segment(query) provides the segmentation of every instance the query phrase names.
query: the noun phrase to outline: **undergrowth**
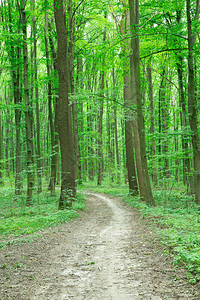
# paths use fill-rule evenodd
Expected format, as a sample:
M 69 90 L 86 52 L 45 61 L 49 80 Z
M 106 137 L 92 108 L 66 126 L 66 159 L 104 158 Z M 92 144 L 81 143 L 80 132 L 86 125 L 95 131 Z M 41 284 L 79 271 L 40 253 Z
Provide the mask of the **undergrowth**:
M 78 210 L 85 209 L 85 198 L 82 194 L 78 193 L 76 198 L 71 209 L 58 210 L 59 191 L 56 191 L 56 195 L 53 197 L 51 197 L 48 191 L 40 194 L 35 194 L 33 198 L 33 202 L 31 206 L 26 206 L 25 203 L 26 200 L 25 197 L 19 196 L 15 196 L 12 189 L 6 188 L 5 190 L 1 187 L 0 194 L 0 237 L 1 235 L 0 247 L 3 247 L 5 244 L 5 238 L 13 237 L 17 237 L 23 235 L 33 234 L 46 228 L 56 226 L 78 216 Z
M 197 205 L 196 205 L 193 197 L 177 190 L 171 190 L 159 189 L 153 191 L 156 206 L 148 206 L 137 197 L 132 197 L 128 195 L 128 190 L 127 186 L 120 187 L 118 186 L 108 186 L 96 187 L 90 184 L 87 188 L 94 191 L 104 193 L 123 198 L 130 206 L 137 207 L 144 218 L 148 219 L 156 231 L 165 247 L 165 252 L 172 255 L 174 259 L 174 264 L 183 266 L 189 270 L 189 280 L 192 284 L 200 280 L 200 212 Z

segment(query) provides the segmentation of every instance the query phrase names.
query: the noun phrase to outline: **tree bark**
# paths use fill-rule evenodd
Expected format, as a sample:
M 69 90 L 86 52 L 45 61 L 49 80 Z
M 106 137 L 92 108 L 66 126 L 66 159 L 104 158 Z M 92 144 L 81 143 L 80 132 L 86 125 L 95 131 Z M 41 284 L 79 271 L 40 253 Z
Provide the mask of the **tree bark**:
M 126 155 L 126 164 L 128 173 L 129 193 L 131 195 L 136 195 L 138 192 L 137 178 L 136 174 L 135 165 L 134 153 L 133 144 L 133 125 L 131 108 L 133 107 L 131 101 L 131 100 L 130 79 L 128 74 L 124 74 L 124 92 L 125 112 L 125 135 Z
M 83 88 L 83 60 L 81 56 L 78 56 L 77 59 L 77 73 L 76 84 L 78 91 L 82 90 Z M 83 158 L 84 154 L 84 136 L 81 137 L 83 138 L 79 142 L 79 160 L 78 173 L 78 177 L 79 183 L 82 183 L 82 175 L 84 167 L 83 161 L 82 163 L 81 160 Z M 82 119 L 79 121 L 80 132 L 83 132 L 84 128 L 84 118 L 80 118 Z M 80 101 L 79 106 L 79 110 L 81 114 L 82 117 L 83 115 L 83 101 Z M 81 145 L 80 144 L 81 141 Z
M 100 111 L 99 118 L 98 135 L 98 180 L 97 184 L 100 185 L 102 184 L 103 176 L 103 159 L 102 142 L 102 128 L 103 116 L 103 112 L 104 92 L 104 79 L 105 73 L 106 72 L 102 71 L 101 76 L 101 92 L 102 94 L 100 98 Z
M 155 157 L 156 155 L 155 138 L 155 132 L 154 115 L 154 109 L 153 96 L 153 92 L 152 75 L 152 70 L 150 64 L 148 64 L 147 69 L 147 73 L 149 89 L 150 110 L 151 114 L 151 129 L 152 139 L 151 146 L 151 150 L 153 161 L 153 181 L 155 188 L 158 184 L 157 171 L 156 165 L 156 161 Z
M 77 109 L 77 102 L 73 97 L 75 95 L 74 78 L 74 48 L 75 44 L 74 29 L 74 24 L 73 9 L 72 11 L 73 5 L 72 0 L 69 0 L 68 11 L 69 16 L 68 17 L 69 38 L 69 69 L 70 87 L 70 91 L 72 96 L 72 105 L 73 125 L 73 136 L 74 146 L 75 166 L 75 181 L 77 184 L 78 178 L 79 156 L 79 151 L 78 130 Z
M 72 130 L 71 109 L 68 96 L 69 90 L 69 77 L 68 54 L 68 47 L 67 36 L 66 21 L 65 8 L 63 0 L 54 0 L 54 12 L 56 27 L 58 41 L 57 60 L 57 65 L 59 80 L 59 92 L 58 117 L 58 125 L 59 135 L 61 154 L 61 191 L 59 205 L 59 209 L 72 206 L 72 202 L 75 196 L 75 181 L 74 162 L 73 141 Z
M 19 44 L 19 39 L 17 42 L 16 48 L 14 42 L 10 42 L 10 48 L 9 55 L 11 63 L 12 69 L 12 73 L 11 71 L 12 77 L 13 88 L 14 100 L 14 104 L 16 105 L 15 112 L 15 126 L 16 136 L 15 157 L 15 195 L 21 195 L 22 193 L 22 180 L 21 175 L 22 171 L 21 162 L 21 133 L 20 135 L 21 130 L 20 129 L 21 111 L 19 108 L 20 102 L 21 104 L 20 89 L 20 76 L 19 61 L 21 54 L 21 50 Z M 12 24 L 11 5 L 10 1 L 8 1 L 8 11 L 9 25 L 8 29 L 11 35 L 13 34 Z M 15 65 L 17 60 L 17 67 L 15 67 Z
M 52 101 L 52 90 L 51 73 L 51 69 L 49 59 L 50 59 L 49 54 L 48 44 L 47 31 L 47 15 L 45 15 L 45 24 L 44 28 L 45 38 L 46 61 L 47 72 L 48 78 L 48 107 L 49 121 L 50 127 L 51 147 L 51 162 L 50 179 L 50 183 L 49 187 L 51 191 L 51 195 L 54 196 L 55 194 L 56 177 L 57 167 L 56 160 L 55 141 L 55 128 L 53 120 Z
M 195 194 L 197 204 L 200 204 L 200 153 L 199 138 L 198 130 L 197 107 L 197 102 L 195 90 L 194 68 L 193 53 L 193 48 L 196 38 L 196 34 L 192 34 L 192 25 L 190 9 L 191 11 L 191 5 L 190 0 L 187 0 L 187 18 L 188 40 L 188 71 L 189 75 L 188 80 L 188 105 L 189 121 L 191 130 L 192 140 L 193 151 L 194 169 Z M 195 19 L 198 21 L 199 17 L 200 4 L 198 0 L 197 0 L 196 15 Z
M 178 55 L 177 60 L 178 58 L 177 67 L 178 76 L 179 92 L 179 103 L 182 110 L 180 113 L 182 133 L 182 148 L 184 156 L 183 159 L 183 181 L 185 185 L 189 185 L 188 184 L 189 181 L 190 190 L 191 193 L 194 193 L 194 189 L 193 178 L 191 172 L 191 168 L 189 156 L 188 136 L 187 131 L 187 126 L 188 120 L 187 122 L 186 107 L 186 102 L 184 93 L 183 82 L 183 59 L 181 55 Z M 188 182 L 187 177 L 189 180 Z M 188 172 L 188 176 L 187 175 Z
M 102 140 L 102 131 L 103 115 L 104 97 L 105 79 L 105 73 L 104 68 L 105 60 L 103 57 L 102 65 L 101 80 L 101 94 L 102 92 L 100 99 L 100 112 L 99 117 L 98 138 L 98 179 L 97 184 L 100 185 L 102 184 L 103 176 L 103 159 Z M 106 31 L 104 30 L 103 42 L 105 42 L 106 38 Z M 106 19 L 106 15 L 105 13 L 105 17 Z
M 164 164 L 162 161 L 161 156 L 162 158 L 162 153 L 163 147 L 161 146 L 162 144 L 162 139 L 163 123 L 162 106 L 163 100 L 165 97 L 165 89 L 164 78 L 165 72 L 165 68 L 164 66 L 162 72 L 161 76 L 161 80 L 159 88 L 159 118 L 158 122 L 159 132 L 158 149 L 159 157 L 159 178 L 163 178 L 164 174 Z
M 29 98 L 29 90 L 28 69 L 28 57 L 27 36 L 27 23 L 25 7 L 25 1 L 21 0 L 20 4 L 18 3 L 22 26 L 23 36 L 23 41 L 24 73 L 24 89 L 25 111 L 26 132 L 27 154 L 27 204 L 30 205 L 32 204 L 33 190 L 34 183 L 33 166 L 33 139 L 32 124 L 33 120 L 32 117 L 32 107 L 31 102 Z
M 116 155 L 117 169 L 117 183 L 120 183 L 120 162 L 119 155 L 118 136 L 118 132 L 117 115 L 117 108 L 115 102 L 114 104 L 114 122 L 115 142 Z M 115 82 L 115 72 L 114 67 L 112 71 L 113 79 L 113 94 L 114 102 L 116 99 Z
M 33 35 L 34 48 L 33 50 L 34 70 L 34 75 L 35 91 L 36 111 L 36 122 L 37 142 L 36 146 L 37 152 L 36 153 L 37 163 L 37 170 L 38 188 L 38 193 L 41 193 L 42 191 L 42 166 L 41 161 L 40 136 L 40 127 L 39 108 L 39 104 L 38 85 L 38 79 L 37 60 L 37 44 L 36 29 L 36 25 L 35 16 L 32 17 Z M 31 0 L 33 1 L 33 7 L 35 7 L 35 0 Z
M 54 98 L 54 104 L 55 116 L 54 120 L 55 140 L 55 145 L 52 153 L 54 153 L 54 156 L 52 164 L 55 164 L 55 167 L 53 171 L 52 169 L 52 178 L 55 177 L 55 184 L 61 185 L 60 184 L 60 171 L 59 173 L 60 168 L 60 164 L 59 145 L 59 135 L 58 130 L 59 132 L 58 125 L 58 115 L 59 107 L 58 109 L 59 102 L 58 98 L 59 98 L 58 92 L 59 93 L 57 86 L 55 84 L 56 94 Z M 48 34 L 49 42 L 51 50 L 52 61 L 53 63 L 53 68 L 56 75 L 57 77 L 57 58 L 56 51 L 54 46 L 53 37 L 52 39 L 53 34 L 50 22 L 48 22 Z
M 164 78 L 162 78 L 159 94 L 160 96 L 161 112 L 161 121 L 162 119 L 161 125 L 163 136 L 164 136 L 163 147 L 162 151 L 164 156 L 163 173 L 165 177 L 165 178 L 169 178 L 169 168 L 168 149 L 168 141 L 167 137 L 168 129 L 168 112 L 167 97 L 166 93 L 167 91 L 167 87 L 166 82 Z M 163 77 L 165 73 L 165 68 L 164 66 L 163 73 Z
M 131 82 L 130 76 L 129 65 L 125 60 L 123 68 L 124 73 L 123 77 L 124 81 L 124 88 L 123 92 L 124 94 L 125 116 L 125 135 L 126 157 L 126 164 L 128 176 L 129 190 L 129 195 L 134 195 L 138 193 L 138 189 L 137 178 L 139 183 L 139 189 L 142 185 L 142 178 L 140 170 L 141 160 L 140 152 L 139 143 L 138 144 L 139 139 L 137 127 L 137 119 L 134 112 L 134 107 L 136 103 L 133 102 L 134 99 L 131 98 L 131 89 L 130 80 Z M 130 32 L 130 14 L 128 10 L 126 10 L 123 16 L 124 25 L 125 29 L 121 29 L 121 33 L 124 34 L 124 30 L 126 32 Z M 127 51 L 130 51 L 130 43 L 131 42 L 127 41 L 126 46 L 122 45 L 122 50 L 125 58 Z M 136 174 L 134 154 L 134 150 L 133 145 L 135 146 L 136 164 L 137 170 L 137 174 Z M 133 140 L 133 131 L 134 133 L 134 143 Z
M 140 142 L 140 148 L 141 160 L 142 170 L 144 185 L 144 191 L 141 192 L 144 198 L 143 200 L 147 203 L 151 205 L 155 205 L 150 182 L 148 170 L 146 153 L 145 132 L 144 123 L 142 109 L 141 90 L 140 69 L 139 46 L 139 36 L 138 32 L 139 28 L 139 0 L 129 0 L 130 12 L 130 17 L 131 39 L 131 54 L 130 58 L 131 78 L 132 93 L 131 97 L 132 99 L 136 98 L 137 108 L 138 130 Z M 135 91 L 132 89 L 135 88 Z

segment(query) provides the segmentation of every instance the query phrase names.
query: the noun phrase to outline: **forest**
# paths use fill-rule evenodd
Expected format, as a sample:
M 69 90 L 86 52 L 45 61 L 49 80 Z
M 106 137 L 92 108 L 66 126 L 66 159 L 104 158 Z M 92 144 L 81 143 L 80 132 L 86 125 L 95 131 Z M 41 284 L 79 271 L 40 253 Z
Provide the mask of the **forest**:
M 0 232 L 1 236 L 0 247 L 4 248 L 11 242 L 9 237 L 32 234 L 49 226 L 54 226 L 77 216 L 77 211 L 85 208 L 84 190 L 96 191 L 121 197 L 133 207 L 137 207 L 143 216 L 151 221 L 154 227 L 166 228 L 160 234 L 165 247 L 171 252 L 177 265 L 182 264 L 188 271 L 189 282 L 195 284 L 200 280 L 200 100 L 200 39 L 199 30 L 200 0 L 131 0 L 127 1 L 67 0 L 0 0 Z

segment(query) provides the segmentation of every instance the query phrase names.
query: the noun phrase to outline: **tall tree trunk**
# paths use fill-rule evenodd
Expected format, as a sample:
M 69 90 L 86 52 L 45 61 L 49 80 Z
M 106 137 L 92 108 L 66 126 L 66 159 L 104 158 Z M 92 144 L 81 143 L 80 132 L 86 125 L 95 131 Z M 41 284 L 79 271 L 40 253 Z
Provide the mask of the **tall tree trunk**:
M 167 100 L 167 96 L 166 94 L 167 88 L 165 80 L 163 80 L 163 82 L 162 87 L 160 91 L 161 99 L 160 98 L 161 103 L 162 121 L 162 132 L 165 138 L 164 139 L 163 147 L 164 161 L 164 174 L 165 178 L 169 178 L 169 168 L 168 149 L 168 141 L 167 137 L 168 129 L 168 116 L 169 112 L 168 111 Z
M 9 44 L 10 46 L 9 56 L 11 61 L 12 71 L 13 95 L 14 93 L 14 104 L 16 105 L 15 112 L 15 129 L 16 133 L 15 154 L 15 195 L 21 195 L 22 193 L 22 180 L 21 175 L 22 171 L 21 162 L 21 138 L 20 129 L 21 111 L 19 107 L 20 103 L 21 103 L 20 90 L 20 75 L 19 62 L 21 54 L 21 49 L 19 45 L 19 39 L 17 42 L 16 49 L 13 41 Z M 13 34 L 12 22 L 11 5 L 10 1 L 8 1 L 8 11 L 9 25 L 8 29 L 11 35 Z M 17 60 L 17 67 L 15 66 L 16 62 Z
M 35 87 L 35 91 L 36 111 L 36 120 L 37 144 L 36 146 L 37 152 L 36 158 L 37 156 L 37 170 L 38 188 L 38 193 L 41 193 L 42 191 L 42 171 L 41 158 L 40 139 L 40 127 L 39 108 L 39 104 L 38 85 L 38 79 L 37 60 L 37 44 L 36 29 L 36 25 L 35 16 L 33 16 L 32 19 L 33 33 L 34 47 L 33 51 L 34 63 L 34 75 Z M 33 7 L 35 7 L 35 0 L 31 0 L 33 1 Z
M 93 136 L 94 124 L 95 122 L 94 117 L 92 113 L 92 105 L 91 107 L 90 102 L 88 99 L 87 108 L 87 126 L 86 124 L 87 132 L 87 150 L 86 148 L 88 158 L 86 163 L 84 158 L 83 171 L 84 177 L 85 179 L 86 177 L 86 173 L 88 174 L 89 180 L 94 181 L 95 170 L 94 157 L 94 141 Z M 87 63 L 86 65 L 87 81 L 87 85 L 88 91 L 93 92 L 92 90 L 91 83 L 91 72 L 89 72 L 89 67 Z M 84 153 L 83 156 L 84 157 Z
M 138 32 L 139 26 L 139 0 L 129 0 L 130 12 L 130 17 L 131 39 L 131 55 L 130 59 L 131 77 L 132 94 L 131 97 L 132 99 L 136 98 L 137 107 L 138 129 L 139 136 L 140 142 L 140 151 L 141 157 L 142 171 L 145 191 L 142 191 L 142 195 L 144 195 L 144 201 L 149 204 L 153 205 L 155 204 L 150 183 L 149 175 L 148 171 L 146 151 L 145 134 L 144 122 L 143 118 L 142 107 L 141 93 L 140 70 L 139 45 L 139 36 Z
M 102 63 L 101 82 L 101 88 L 100 107 L 99 121 L 98 134 L 98 179 L 97 184 L 100 185 L 102 184 L 103 176 L 103 159 L 102 140 L 102 132 L 103 114 L 104 99 L 105 77 L 105 73 L 104 68 L 105 60 L 104 57 Z M 104 30 L 103 42 L 105 42 L 106 38 L 106 31 Z M 105 17 L 106 19 L 106 15 L 105 13 Z
M 188 137 L 187 130 L 187 122 L 188 124 L 186 113 L 186 103 L 183 85 L 184 87 L 183 80 L 183 59 L 181 55 L 178 55 L 177 60 L 178 58 L 177 67 L 178 76 L 179 92 L 179 102 L 180 106 L 182 109 L 182 111 L 180 111 L 181 124 L 182 132 L 182 149 L 184 153 L 183 162 L 183 180 L 185 185 L 189 183 L 191 193 L 194 193 L 194 189 L 193 178 L 191 173 L 191 169 L 189 155 Z M 189 182 L 187 179 L 187 172 L 188 174 Z
M 54 194 L 55 196 L 56 175 L 57 167 L 56 161 L 55 144 L 55 129 L 53 120 L 52 103 L 52 91 L 51 72 L 50 61 L 48 45 L 47 30 L 47 15 L 45 15 L 45 24 L 44 28 L 45 38 L 46 61 L 47 72 L 48 78 L 48 107 L 49 121 L 50 127 L 51 147 L 51 162 L 50 179 L 50 183 L 49 187 L 50 187 L 52 197 Z
M 70 90 L 72 97 L 73 98 L 73 97 L 75 93 L 74 80 L 74 48 L 75 44 L 74 29 L 74 19 L 73 12 L 72 7 L 73 9 L 73 4 L 72 0 L 69 0 L 68 11 L 69 15 L 68 17 L 69 37 L 69 70 L 70 86 Z M 72 99 L 72 106 L 73 124 L 73 136 L 74 146 L 75 166 L 75 180 L 77 184 L 78 177 L 79 157 L 79 151 L 78 130 L 77 109 L 77 101 L 75 101 L 75 99 Z
M 114 121 L 115 131 L 114 129 L 115 133 L 115 145 L 116 155 L 117 171 L 117 183 L 120 183 L 120 166 L 119 151 L 118 133 L 118 128 L 117 117 L 117 113 L 116 104 L 114 107 Z
M 163 165 L 164 165 L 161 158 L 162 157 L 162 153 L 163 147 L 161 146 L 162 144 L 162 139 L 163 125 L 162 106 L 163 100 L 165 97 L 165 88 L 164 79 L 165 71 L 165 67 L 163 67 L 162 75 L 160 84 L 159 89 L 159 121 L 158 119 L 159 135 L 158 149 L 159 157 L 159 177 L 162 178 L 163 178 L 164 174 L 164 169 Z
M 100 185 L 102 184 L 103 174 L 103 158 L 102 141 L 102 131 L 103 115 L 103 111 L 104 93 L 104 81 L 105 73 L 106 72 L 102 71 L 101 76 L 101 94 L 102 92 L 100 99 L 100 111 L 99 118 L 98 135 L 98 180 L 97 184 Z
M 16 144 L 16 154 L 15 152 L 16 157 L 16 161 L 15 180 L 15 194 L 17 195 L 21 195 L 22 193 L 23 186 L 22 182 L 22 178 L 21 173 L 22 175 L 21 156 L 21 136 L 20 131 L 21 133 L 20 126 L 21 116 L 21 112 L 19 108 L 15 108 L 15 116 Z M 20 88 L 20 75 L 19 64 L 18 62 L 17 70 L 16 76 L 14 82 L 14 102 L 17 106 L 21 103 Z M 19 59 L 21 54 L 21 50 L 19 46 L 17 48 L 17 59 L 19 63 Z
M 67 34 L 66 23 L 65 6 L 63 0 L 54 0 L 54 12 L 58 42 L 57 61 L 57 66 L 59 78 L 59 95 L 58 118 L 58 125 L 59 135 L 61 154 L 61 191 L 59 204 L 59 208 L 63 209 L 72 205 L 72 202 L 75 196 L 75 181 L 74 162 L 73 141 L 72 130 L 71 109 L 68 96 L 69 90 L 69 76 L 68 55 Z
M 82 90 L 83 88 L 83 60 L 81 56 L 78 56 L 77 59 L 77 73 L 76 84 L 78 91 Z M 81 146 L 79 141 L 79 160 L 78 173 L 78 177 L 79 183 L 82 183 L 82 175 L 84 167 L 84 165 L 80 158 L 82 158 L 84 154 L 84 137 L 83 135 L 81 141 L 82 145 Z M 84 118 L 81 118 L 79 125 L 80 127 L 80 132 L 83 132 L 84 128 Z M 81 114 L 82 117 L 83 115 L 83 101 L 80 101 L 79 106 L 79 110 Z
M 129 193 L 130 195 L 134 195 L 138 193 L 137 176 L 136 177 L 135 163 L 133 145 L 133 124 L 130 110 L 132 106 L 130 103 L 131 102 L 130 83 L 130 79 L 127 73 L 124 76 L 124 91 L 125 111 L 125 135 L 126 155 L 126 164 L 128 173 Z
M 59 145 L 59 140 L 58 117 L 59 106 L 58 93 L 58 89 L 56 85 L 56 93 L 54 101 L 55 118 L 54 120 L 55 140 L 55 145 L 52 153 L 54 153 L 54 156 L 52 164 L 55 164 L 55 167 L 52 172 L 52 178 L 55 177 L 55 184 L 61 185 L 60 184 L 60 171 L 59 173 L 60 168 L 60 164 Z M 51 49 L 51 53 L 54 71 L 57 76 L 57 57 L 54 45 L 53 38 L 53 33 L 50 22 L 48 22 L 48 34 L 50 47 Z
M 176 134 L 174 138 L 175 153 L 176 157 L 175 162 L 176 167 L 175 172 L 175 179 L 178 184 L 179 180 L 179 159 L 178 152 L 179 148 L 178 137 Z M 176 114 L 174 114 L 174 132 L 177 133 L 178 133 L 179 125 L 178 120 L 177 122 Z
M 115 140 L 116 157 L 117 167 L 117 183 L 120 183 L 120 164 L 119 155 L 118 136 L 118 132 L 117 115 L 117 108 L 115 103 L 114 104 L 114 124 Z M 115 101 L 116 99 L 115 82 L 115 72 L 114 67 L 112 71 L 113 81 L 113 100 Z
M 22 2 L 18 3 L 22 26 L 23 36 L 23 41 L 24 73 L 24 89 L 25 111 L 26 132 L 27 154 L 27 203 L 28 205 L 32 204 L 32 198 L 34 182 L 33 169 L 33 142 L 32 121 L 33 123 L 32 114 L 32 107 L 31 102 L 29 98 L 29 90 L 28 69 L 28 57 L 27 36 L 27 23 L 25 7 L 25 2 L 26 1 L 22 0 L 20 1 Z
M 156 155 L 155 138 L 155 133 L 154 116 L 154 109 L 153 96 L 153 92 L 152 75 L 152 69 L 150 65 L 151 64 L 148 64 L 147 69 L 147 73 L 149 89 L 150 110 L 151 114 L 151 132 L 153 139 L 152 137 L 151 146 L 151 152 L 153 160 L 153 181 L 155 188 L 158 184 L 157 172 L 156 163 Z
M 113 155 L 112 154 L 111 136 L 112 132 L 111 126 L 112 128 L 112 121 L 110 105 L 109 101 L 107 99 L 106 112 L 106 122 L 107 134 L 107 138 L 106 142 L 107 146 L 106 149 L 107 147 L 106 163 L 106 167 L 107 171 L 110 170 L 110 174 L 109 174 L 112 181 L 113 183 L 113 167 L 111 171 L 110 169 L 110 165 L 112 164 Z
M 130 65 L 125 62 L 123 67 L 124 73 L 124 89 L 123 93 L 124 93 L 125 117 L 125 135 L 126 157 L 126 164 L 128 176 L 129 190 L 129 195 L 134 195 L 138 193 L 138 189 L 137 178 L 139 183 L 139 189 L 142 185 L 142 178 L 140 170 L 141 161 L 139 143 L 139 139 L 137 127 L 137 118 L 135 118 L 134 109 L 135 104 L 131 96 L 130 74 L 129 69 Z M 130 32 L 130 13 L 127 9 L 124 14 L 125 22 L 125 29 L 121 29 L 121 33 L 124 34 L 124 30 Z M 122 49 L 124 56 L 128 53 L 125 52 L 130 49 L 130 43 L 131 42 L 127 41 L 126 46 L 122 45 Z M 136 174 L 134 154 L 133 141 L 133 131 L 134 133 L 134 141 L 136 160 L 137 174 Z
M 192 140 L 193 151 L 194 169 L 195 194 L 197 203 L 200 204 L 200 154 L 199 137 L 198 130 L 197 109 L 197 102 L 195 90 L 194 68 L 193 55 L 193 47 L 195 42 L 196 36 L 196 34 L 192 34 L 192 25 L 190 9 L 191 11 L 191 5 L 190 0 L 187 0 L 187 18 L 188 40 L 188 70 L 189 74 L 188 81 L 188 105 L 189 121 L 191 130 Z M 197 22 L 199 18 L 200 6 L 199 0 L 197 0 L 196 14 L 195 18 Z

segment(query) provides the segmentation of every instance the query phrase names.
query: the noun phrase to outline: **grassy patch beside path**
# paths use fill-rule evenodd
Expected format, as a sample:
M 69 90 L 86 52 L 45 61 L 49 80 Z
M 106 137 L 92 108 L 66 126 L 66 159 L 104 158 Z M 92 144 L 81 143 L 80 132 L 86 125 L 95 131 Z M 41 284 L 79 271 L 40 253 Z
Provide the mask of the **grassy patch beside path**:
M 33 205 L 29 206 L 25 206 L 25 198 L 17 197 L 12 194 L 12 191 L 7 189 L 5 194 L 1 189 L 0 200 L 0 235 L 1 239 L 0 243 L 0 247 L 3 247 L 5 244 L 5 239 L 12 237 L 17 237 L 23 235 L 33 234 L 46 228 L 56 226 L 60 224 L 70 220 L 78 216 L 78 212 L 77 211 L 85 208 L 85 199 L 83 195 L 77 193 L 77 197 L 73 204 L 73 207 L 70 209 L 62 210 L 58 210 L 58 202 L 59 194 L 54 197 L 50 197 L 49 193 L 45 192 L 39 195 L 35 195 L 33 201 Z
M 169 190 L 154 190 L 153 192 L 156 203 L 155 207 L 148 206 L 144 203 L 140 201 L 139 197 L 132 197 L 128 196 L 128 189 L 126 186 L 122 187 L 100 187 L 88 186 L 87 188 L 94 191 L 109 194 L 115 196 L 122 197 L 131 207 L 137 207 L 144 218 L 149 220 L 151 224 L 155 224 L 154 229 L 156 229 L 156 233 L 161 237 L 162 242 L 165 246 L 165 251 L 173 255 L 175 265 L 181 265 L 188 269 L 191 276 L 189 279 L 192 284 L 200 280 L 200 213 L 196 204 L 191 196 L 184 194 L 176 190 L 167 191 Z

